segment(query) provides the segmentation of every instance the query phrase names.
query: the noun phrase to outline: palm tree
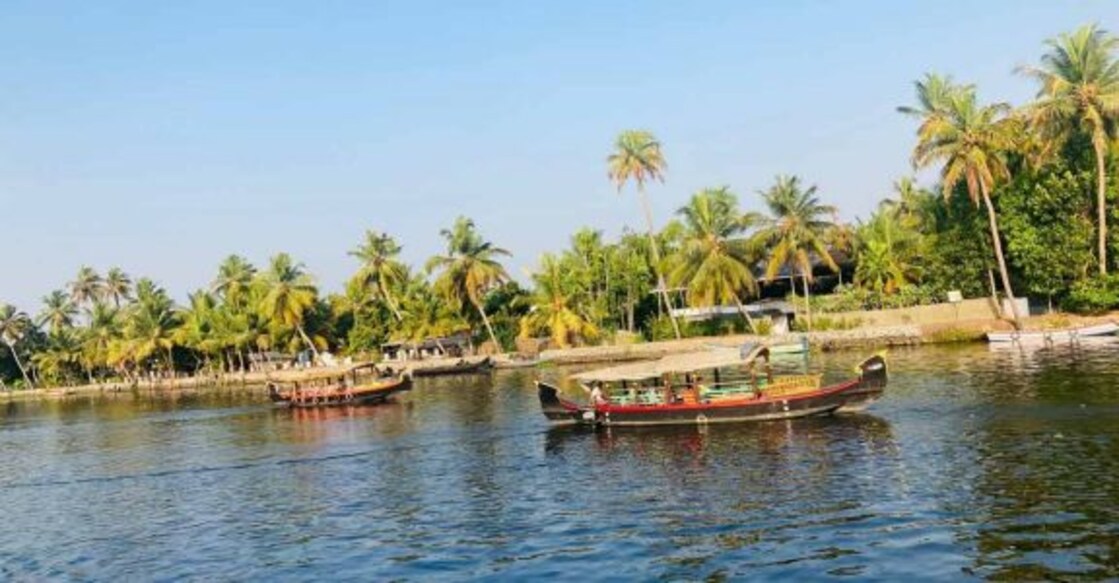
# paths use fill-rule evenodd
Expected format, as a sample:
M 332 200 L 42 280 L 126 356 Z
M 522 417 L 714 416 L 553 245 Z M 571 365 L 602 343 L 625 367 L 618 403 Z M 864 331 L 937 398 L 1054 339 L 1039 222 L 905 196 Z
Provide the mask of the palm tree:
M 1043 140 L 1055 147 L 1065 143 L 1074 134 L 1080 133 L 1089 136 L 1095 154 L 1097 181 L 1098 243 L 1099 273 L 1107 273 L 1106 168 L 1109 145 L 1116 137 L 1119 126 L 1119 62 L 1112 55 L 1119 46 L 1119 39 L 1093 24 L 1045 41 L 1050 51 L 1043 55 L 1039 67 L 1020 67 L 1020 71 L 1037 80 L 1040 85 L 1036 101 L 1026 108 L 1027 119 L 1039 130 Z
M 941 162 L 941 179 L 944 196 L 949 198 L 958 184 L 965 182 L 970 199 L 977 205 L 982 201 L 987 211 L 991 237 L 1004 289 L 1010 302 L 1016 326 L 1021 326 L 1021 319 L 1011 286 L 1002 247 L 995 209 L 991 201 L 991 192 L 998 181 L 1010 178 L 1006 155 L 1015 148 L 1016 138 L 1021 129 L 1019 121 L 1007 115 L 1011 108 L 1005 104 L 980 105 L 973 90 L 962 88 L 953 93 L 947 104 L 945 112 L 926 118 L 918 131 L 918 141 L 913 154 L 913 163 L 916 168 L 925 168 Z
M 362 263 L 355 278 L 362 289 L 372 289 L 376 295 L 383 299 L 398 321 L 404 320 L 391 290 L 402 287 L 408 276 L 407 267 L 396 259 L 402 247 L 389 235 L 371 230 L 365 232 L 365 243 L 348 253 Z
M 91 304 L 95 301 L 102 298 L 104 294 L 104 282 L 101 277 L 93 268 L 86 266 L 82 266 L 79 270 L 74 280 L 68 284 L 70 291 L 70 299 L 77 305 Z
M 920 253 L 918 231 L 906 227 L 904 222 L 908 217 L 900 204 L 888 204 L 895 201 L 884 201 L 878 211 L 865 223 L 858 227 L 858 264 L 855 275 L 856 284 L 887 294 L 893 294 L 918 277 L 920 271 L 914 263 Z
M 259 308 L 261 315 L 278 327 L 294 329 L 317 358 L 319 353 L 317 347 L 307 334 L 304 327 L 306 311 L 314 305 L 317 295 L 317 291 L 310 277 L 306 274 L 303 264 L 294 262 L 287 253 L 280 253 L 271 258 L 269 269 L 263 273 L 262 282 L 263 296 L 260 301 Z
M 175 345 L 174 338 L 179 321 L 174 303 L 164 290 L 153 281 L 146 278 L 142 278 L 136 282 L 135 290 L 136 302 L 129 307 L 124 332 L 129 359 L 138 365 L 150 357 L 163 353 L 166 357 L 168 373 L 174 371 L 173 349 Z
M 104 284 L 103 291 L 106 298 L 112 298 L 115 308 L 119 308 L 121 301 L 129 299 L 131 295 L 132 280 L 123 270 L 117 267 L 113 267 L 107 273 L 104 279 Z
M 52 333 L 71 327 L 77 312 L 77 308 L 67 294 L 60 290 L 54 290 L 42 299 L 44 306 L 39 316 L 39 324 L 48 326 Z
M 491 341 L 499 350 L 503 348 L 495 335 L 483 304 L 484 293 L 510 279 L 497 257 L 511 255 L 508 251 L 484 240 L 476 230 L 474 221 L 460 215 L 450 230 L 444 229 L 439 233 L 447 242 L 447 255 L 431 257 L 425 266 L 429 274 L 436 270 L 442 270 L 435 283 L 436 290 L 448 299 L 459 305 L 466 301 L 473 305 L 481 317 Z
M 230 255 L 220 264 L 217 276 L 211 286 L 211 290 L 223 297 L 227 302 L 238 303 L 243 301 L 256 274 L 256 268 L 241 256 L 237 255 Z
M 101 302 L 93 304 L 87 312 L 88 326 L 82 335 L 82 360 L 84 366 L 91 376 L 93 370 L 108 363 L 110 347 L 113 341 L 120 337 L 119 309 Z
M 654 271 L 657 278 L 661 300 L 669 315 L 677 339 L 681 338 L 681 332 L 675 319 L 671 314 L 671 307 L 664 278 L 661 272 L 661 262 L 650 205 L 644 189 L 646 182 L 654 180 L 663 182 L 663 173 L 667 166 L 660 144 L 652 133 L 644 130 L 627 130 L 620 133 L 615 142 L 615 151 L 607 157 L 609 179 L 614 183 L 619 193 L 630 180 L 635 183 L 645 218 Z
M 733 301 L 752 331 L 755 325 L 742 303 L 741 294 L 757 295 L 759 289 L 751 269 L 757 259 L 750 242 L 741 235 L 758 220 L 755 214 L 744 215 L 739 212 L 737 198 L 726 186 L 702 190 L 693 196 L 687 205 L 678 210 L 684 225 L 683 245 L 669 262 L 674 265 L 669 277 L 674 285 L 686 287 L 688 302 L 693 306 L 709 307 Z
M 769 255 L 766 271 L 766 279 L 774 279 L 783 268 L 798 271 L 802 279 L 808 326 L 812 327 L 809 284 L 814 280 L 813 265 L 817 260 L 833 271 L 839 270 L 826 243 L 827 234 L 833 227 L 836 210 L 833 206 L 822 204 L 816 194 L 817 186 L 802 188 L 797 176 L 778 176 L 774 185 L 766 191 L 760 192 L 769 212 L 769 216 L 762 219 L 762 225 L 754 239 L 766 247 Z
M 18 310 L 14 306 L 3 303 L 0 307 L 0 337 L 8 347 L 18 368 L 28 388 L 35 388 L 19 356 L 16 346 L 33 326 L 31 319 L 26 313 Z
M 925 122 L 931 120 L 944 118 L 950 114 L 952 101 L 961 93 L 974 93 L 975 89 L 974 85 L 964 85 L 958 84 L 950 77 L 927 72 L 923 80 L 919 80 L 914 83 L 916 92 L 917 107 L 901 106 L 897 108 L 899 112 L 916 118 Z
M 528 338 L 537 330 L 547 330 L 558 347 L 564 348 L 582 339 L 590 339 L 598 336 L 599 331 L 591 322 L 572 305 L 571 298 L 575 293 L 576 284 L 572 279 L 572 272 L 564 269 L 562 262 L 550 253 L 542 255 L 540 270 L 531 276 L 535 285 L 533 297 L 533 305 L 529 314 L 522 318 L 520 336 Z

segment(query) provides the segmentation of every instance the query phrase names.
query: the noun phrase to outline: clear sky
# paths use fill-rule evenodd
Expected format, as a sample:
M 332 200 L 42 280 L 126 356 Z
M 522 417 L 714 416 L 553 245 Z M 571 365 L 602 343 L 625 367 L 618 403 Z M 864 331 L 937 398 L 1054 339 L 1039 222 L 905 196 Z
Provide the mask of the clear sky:
M 729 184 L 748 208 L 777 173 L 798 173 L 849 218 L 865 216 L 896 178 L 908 173 L 913 124 L 893 110 L 912 101 L 912 81 L 930 70 L 978 83 L 982 98 L 1021 102 L 1033 95 L 1032 83 L 1011 73 L 1014 66 L 1039 59 L 1043 39 L 1092 21 L 1119 31 L 1119 6 L 1113 1 L 696 1 L 660 0 L 292 2 L 269 0 L 151 2 L 7 0 L 0 14 L 0 299 L 37 313 L 41 295 L 64 285 L 83 264 L 153 277 L 181 300 L 189 290 L 207 285 L 223 256 L 238 252 L 259 265 L 281 249 L 303 261 L 326 291 L 337 290 L 357 265 L 346 254 L 370 227 L 398 237 L 413 265 L 442 248 L 438 232 L 461 213 L 474 218 L 485 236 L 514 252 L 509 271 L 521 279 L 543 251 L 560 249 L 578 226 L 589 225 L 615 236 L 624 224 L 640 225 L 633 195 L 618 197 L 606 179 L 604 160 L 618 131 L 645 127 L 661 138 L 669 165 L 666 183 L 650 191 L 659 225 L 698 188 Z

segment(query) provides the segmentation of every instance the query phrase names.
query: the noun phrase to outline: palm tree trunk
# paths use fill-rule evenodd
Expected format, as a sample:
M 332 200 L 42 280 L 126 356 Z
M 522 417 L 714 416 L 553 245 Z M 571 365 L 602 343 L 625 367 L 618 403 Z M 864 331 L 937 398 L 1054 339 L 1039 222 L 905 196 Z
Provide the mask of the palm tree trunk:
M 31 380 L 17 353 L 13 343 L 9 340 L 5 340 L 7 344 L 15 362 L 29 388 L 34 388 L 34 384 Z
M 757 334 L 757 329 L 753 320 L 749 314 L 747 310 L 740 300 L 737 295 L 734 295 L 734 300 L 737 307 L 743 317 L 746 321 L 750 329 L 751 333 Z
M 981 193 L 988 213 L 989 224 L 997 261 L 1004 290 L 1011 306 L 1015 327 L 1021 330 L 1022 324 L 1021 317 L 1011 286 L 1007 268 L 1002 248 L 995 210 L 989 196 L 986 184 L 980 180 Z
M 299 334 L 305 343 L 309 346 L 312 351 L 317 361 L 319 354 L 317 348 L 305 332 L 301 324 L 297 324 L 296 327 Z
M 1002 309 L 998 297 L 997 288 L 994 275 L 994 271 L 988 267 L 987 271 L 991 300 L 994 308 L 999 317 L 1002 317 Z
M 482 318 L 490 338 L 493 343 L 499 352 L 503 352 L 504 350 L 502 346 L 497 340 L 488 317 L 482 305 L 478 302 L 473 302 L 475 306 Z
M 390 292 L 386 287 L 382 285 L 382 293 L 391 311 L 396 318 L 398 322 L 403 321 L 403 318 Z
M 1100 145 L 1095 148 L 1097 171 L 1097 194 L 1098 228 L 1098 247 L 1099 271 L 1101 275 L 1107 275 L 1107 234 L 1106 211 L 1106 174 L 1104 152 Z
M 653 261 L 653 269 L 657 279 L 657 283 L 665 308 L 669 310 L 669 318 L 672 324 L 674 330 L 675 338 L 678 339 L 682 338 L 680 329 L 676 320 L 671 313 L 671 305 L 667 293 L 667 289 L 664 278 L 660 271 L 660 255 L 658 246 L 655 239 L 653 222 L 651 210 L 648 199 L 645 194 L 643 187 L 639 185 L 638 192 L 647 225 L 647 232 L 651 250 L 651 254 Z
M 810 294 L 808 282 L 808 274 L 802 271 L 802 278 L 805 301 L 806 315 L 808 330 L 812 332 L 813 326 L 812 313 L 810 303 Z

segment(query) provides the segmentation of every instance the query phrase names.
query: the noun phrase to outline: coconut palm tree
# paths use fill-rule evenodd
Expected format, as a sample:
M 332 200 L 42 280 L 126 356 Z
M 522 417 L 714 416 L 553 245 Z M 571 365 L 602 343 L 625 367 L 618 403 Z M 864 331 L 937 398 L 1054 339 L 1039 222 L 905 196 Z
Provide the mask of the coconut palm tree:
M 296 262 L 286 253 L 280 253 L 271 258 L 269 269 L 262 274 L 261 285 L 262 295 L 259 306 L 260 314 L 276 327 L 294 329 L 303 341 L 318 358 L 318 348 L 307 334 L 304 326 L 306 313 L 315 303 L 317 296 L 317 290 L 302 264 Z
M 924 122 L 934 119 L 942 118 L 950 114 L 952 100 L 962 93 L 974 93 L 975 85 L 965 85 L 956 83 L 951 76 L 940 75 L 935 73 L 926 73 L 924 79 L 914 82 L 915 87 L 917 107 L 900 106 L 896 109 L 901 113 L 914 117 Z
M 1042 56 L 1040 66 L 1020 67 L 1019 71 L 1037 80 L 1040 85 L 1036 101 L 1025 109 L 1027 118 L 1047 143 L 1054 147 L 1064 144 L 1074 133 L 1089 136 L 1095 154 L 1097 181 L 1098 258 L 1100 275 L 1107 273 L 1106 168 L 1109 145 L 1116 139 L 1119 128 L 1119 62 L 1114 55 L 1119 46 L 1119 39 L 1093 24 L 1045 41 L 1050 50 Z
M 92 372 L 99 367 L 107 365 L 112 342 L 120 337 L 120 330 L 119 309 L 102 302 L 96 302 L 87 311 L 88 325 L 81 335 L 83 366 L 92 377 Z
M 16 364 L 19 369 L 28 388 L 35 388 L 19 356 L 16 346 L 33 326 L 31 319 L 26 313 L 18 310 L 10 304 L 1 304 L 0 309 L 0 338 L 7 346 L 11 353 Z
M 211 290 L 219 295 L 228 302 L 239 303 L 245 300 L 256 273 L 256 268 L 244 258 L 238 255 L 230 255 L 220 264 L 217 275 L 211 286 Z
M 542 255 L 540 269 L 531 276 L 535 285 L 531 312 L 521 319 L 520 335 L 526 339 L 541 330 L 547 331 L 556 345 L 563 348 L 584 339 L 592 339 L 598 337 L 599 331 L 586 316 L 578 311 L 571 299 L 576 293 L 577 284 L 572 279 L 572 273 L 564 268 L 563 263 L 552 254 L 548 253 Z
M 69 296 L 61 290 L 55 290 L 43 298 L 44 307 L 40 313 L 38 321 L 39 325 L 47 325 L 52 333 L 71 327 L 77 314 L 77 308 Z
M 753 214 L 744 215 L 739 211 L 737 198 L 726 186 L 702 190 L 693 196 L 687 205 L 678 210 L 684 229 L 682 246 L 669 261 L 674 266 L 668 276 L 673 285 L 686 287 L 689 305 L 700 307 L 709 307 L 733 301 L 752 331 L 754 324 L 742 302 L 742 295 L 753 296 L 758 294 L 759 288 L 751 269 L 758 259 L 756 249 L 743 235 L 759 218 Z
M 437 270 L 441 272 L 435 282 L 435 288 L 443 296 L 459 305 L 468 301 L 480 315 L 491 341 L 500 351 L 501 345 L 495 335 L 484 306 L 483 298 L 488 291 L 510 279 L 497 257 L 512 255 L 507 251 L 483 239 L 476 229 L 474 221 L 460 215 L 450 230 L 443 229 L 440 233 L 447 243 L 447 255 L 431 257 L 425 266 L 429 274 Z
M 855 274 L 855 281 L 858 285 L 891 295 L 916 279 L 920 273 L 916 261 L 920 253 L 918 232 L 907 227 L 904 222 L 908 216 L 901 205 L 887 204 L 894 201 L 884 201 L 878 211 L 865 223 L 858 225 L 858 264 Z
M 991 201 L 991 193 L 998 182 L 1009 178 L 1007 154 L 1015 149 L 1017 137 L 1022 129 L 1018 119 L 1008 116 L 1011 107 L 1005 104 L 980 105 L 973 90 L 961 89 L 954 92 L 943 114 L 933 115 L 925 119 L 918 130 L 918 142 L 913 153 L 913 163 L 916 168 L 924 168 L 941 163 L 941 180 L 944 196 L 949 198 L 959 183 L 965 183 L 969 197 L 977 206 L 981 201 L 986 208 L 991 237 L 1004 290 L 1010 300 L 1015 324 L 1021 327 L 1021 316 L 1014 298 L 1003 252 L 995 209 Z
M 677 340 L 682 336 L 677 322 L 671 315 L 671 305 L 661 268 L 661 258 L 655 235 L 655 229 L 650 205 L 645 192 L 645 185 L 649 180 L 663 182 L 663 173 L 667 166 L 660 144 L 652 133 L 644 130 L 627 130 L 620 133 L 615 142 L 614 152 L 607 157 L 608 176 L 620 193 L 626 184 L 631 181 L 635 183 L 645 220 L 655 274 L 657 278 L 660 297 L 665 309 L 669 311 L 669 316 Z
M 408 278 L 408 268 L 396 259 L 402 248 L 390 235 L 371 230 L 365 232 L 365 242 L 360 246 L 348 253 L 352 256 L 359 259 L 361 263 L 359 270 L 355 276 L 355 280 L 361 288 L 371 291 L 384 301 L 398 321 L 404 320 L 391 290 L 400 288 Z
M 123 332 L 128 359 L 137 365 L 142 364 L 146 359 L 162 355 L 166 357 L 167 370 L 172 373 L 174 369 L 173 353 L 175 332 L 180 323 L 174 303 L 165 290 L 148 278 L 141 278 L 136 283 L 135 289 L 136 301 L 129 306 Z
M 760 192 L 769 214 L 760 220 L 761 226 L 755 236 L 755 242 L 764 245 L 768 252 L 766 279 L 774 279 L 783 268 L 798 272 L 802 279 L 808 327 L 812 327 L 809 284 L 814 281 L 813 264 L 819 262 L 832 271 L 839 270 L 826 243 L 828 233 L 834 226 L 835 207 L 821 203 L 816 194 L 817 189 L 815 185 L 803 189 L 797 176 L 778 176 L 774 185 L 767 190 Z
M 82 266 L 79 270 L 74 280 L 68 284 L 71 301 L 78 306 L 90 304 L 102 298 L 104 294 L 104 282 L 100 275 L 92 268 L 87 266 Z
M 112 298 L 115 308 L 120 308 L 121 301 L 131 298 L 132 280 L 123 270 L 117 267 L 113 267 L 107 273 L 104 279 L 103 291 L 106 298 Z

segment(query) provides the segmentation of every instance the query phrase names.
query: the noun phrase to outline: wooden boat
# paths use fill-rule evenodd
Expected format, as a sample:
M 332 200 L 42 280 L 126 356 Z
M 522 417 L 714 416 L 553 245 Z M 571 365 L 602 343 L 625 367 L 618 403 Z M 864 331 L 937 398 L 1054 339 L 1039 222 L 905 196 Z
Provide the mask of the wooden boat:
M 1083 338 L 1087 338 L 1114 335 L 1119 331 L 1119 325 L 1111 321 L 1097 325 L 1065 329 L 1034 331 L 992 332 L 987 334 L 988 341 L 992 343 L 1039 343 L 1076 342 Z
M 411 369 L 413 376 L 418 377 L 425 377 L 449 375 L 482 373 L 487 372 L 492 368 L 493 364 L 491 358 L 487 357 L 481 360 L 473 361 L 465 359 L 460 359 L 454 362 L 437 364 L 429 366 L 417 366 Z
M 748 350 L 717 350 L 701 353 L 669 356 L 655 362 L 624 365 L 573 375 L 589 393 L 598 387 L 603 397 L 598 403 L 580 404 L 560 398 L 558 387 L 537 380 L 538 395 L 544 415 L 551 421 L 559 423 L 613 426 L 696 424 L 774 420 L 861 410 L 875 401 L 883 394 L 887 379 L 887 364 L 881 353 L 866 359 L 857 366 L 858 377 L 832 385 L 821 386 L 821 375 L 774 375 L 769 364 L 769 348 L 761 346 Z
M 274 403 L 296 408 L 374 404 L 384 402 L 397 393 L 410 390 L 412 382 L 411 375 L 407 373 L 398 374 L 391 371 L 379 369 L 375 364 L 367 363 L 352 367 L 341 372 L 333 371 L 295 381 L 272 380 L 268 384 L 269 398 Z

